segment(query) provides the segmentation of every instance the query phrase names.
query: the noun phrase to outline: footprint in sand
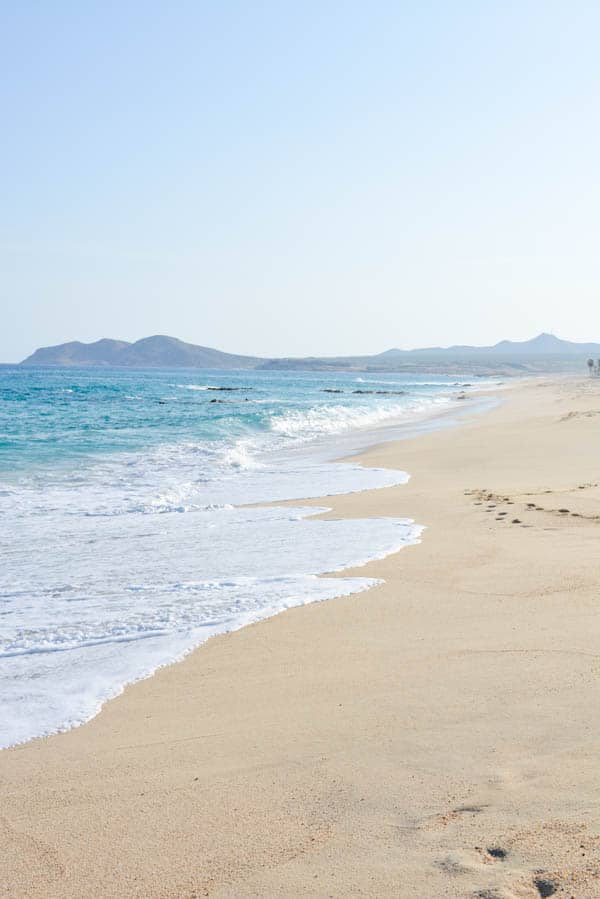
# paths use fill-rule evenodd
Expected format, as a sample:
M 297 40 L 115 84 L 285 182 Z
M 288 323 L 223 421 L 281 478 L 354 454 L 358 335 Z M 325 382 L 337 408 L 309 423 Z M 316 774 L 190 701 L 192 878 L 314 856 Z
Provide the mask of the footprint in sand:
M 451 878 L 471 877 L 471 882 L 481 881 L 490 878 L 491 872 L 491 867 L 497 866 L 501 868 L 508 855 L 508 851 L 501 847 L 495 845 L 485 848 L 477 846 L 472 849 L 455 849 L 436 862 L 436 867 Z M 478 888 L 472 893 L 468 894 L 476 899 L 517 899 L 516 895 L 501 884 L 490 884 Z M 498 870 L 496 876 L 502 881 L 505 875 Z
M 476 891 L 473 895 L 473 899 L 515 899 L 514 894 L 506 891 L 493 888 L 489 889 L 485 888 Z
M 445 827 L 449 824 L 458 820 L 462 817 L 468 815 L 477 815 L 489 807 L 485 804 L 480 805 L 472 804 L 464 804 L 448 811 L 434 816 L 425 822 L 425 827 Z

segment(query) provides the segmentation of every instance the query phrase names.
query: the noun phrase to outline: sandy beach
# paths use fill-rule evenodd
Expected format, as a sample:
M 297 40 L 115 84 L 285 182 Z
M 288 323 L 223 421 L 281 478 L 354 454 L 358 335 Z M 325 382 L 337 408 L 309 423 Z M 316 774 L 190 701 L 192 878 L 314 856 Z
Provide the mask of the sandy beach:
M 600 809 L 598 779 L 600 684 L 599 533 L 600 519 L 600 381 L 566 378 L 517 385 L 505 391 L 498 409 L 465 419 L 459 426 L 376 447 L 363 456 L 363 464 L 404 469 L 412 475 L 408 485 L 314 501 L 331 507 L 330 516 L 401 516 L 427 526 L 420 544 L 348 573 L 385 580 L 370 591 L 298 608 L 206 643 L 186 659 L 129 688 L 82 728 L 0 752 L 0 896 L 56 899 L 75 897 L 474 897 L 496 899 L 560 896 L 590 899 L 600 896 Z

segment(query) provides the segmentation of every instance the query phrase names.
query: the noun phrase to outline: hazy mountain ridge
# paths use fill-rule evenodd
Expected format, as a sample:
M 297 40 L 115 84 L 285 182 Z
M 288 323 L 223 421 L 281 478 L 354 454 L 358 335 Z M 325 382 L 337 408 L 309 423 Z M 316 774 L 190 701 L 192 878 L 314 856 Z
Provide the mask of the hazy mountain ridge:
M 409 350 L 391 349 L 381 354 L 376 358 L 411 355 L 415 356 L 436 355 L 459 357 L 474 355 L 507 356 L 558 355 L 578 355 L 583 354 L 598 355 L 600 351 L 600 343 L 579 343 L 563 340 L 551 334 L 542 333 L 532 339 L 520 342 L 503 340 L 492 346 L 480 346 L 456 345 L 445 348 L 441 347 L 435 347 Z
M 88 344 L 76 341 L 38 349 L 20 364 L 65 367 L 105 366 L 147 368 L 193 368 L 289 370 L 377 370 L 435 368 L 450 370 L 470 368 L 496 372 L 515 373 L 522 370 L 546 370 L 560 368 L 580 368 L 588 356 L 600 358 L 600 343 L 577 343 L 563 340 L 553 335 L 543 333 L 528 341 L 518 342 L 504 340 L 492 346 L 482 347 L 470 346 L 432 347 L 412 350 L 392 349 L 373 356 L 284 358 L 269 359 L 226 353 L 212 348 L 186 343 L 176 338 L 160 335 L 143 338 L 133 343 L 105 338 Z
M 30 356 L 23 360 L 22 364 L 74 366 L 85 365 L 110 365 L 115 364 L 120 352 L 130 344 L 124 341 L 115 340 L 104 338 L 93 343 L 87 344 L 76 341 L 70 342 L 56 346 L 39 348 Z
M 39 348 L 20 364 L 25 365 L 82 366 L 151 367 L 176 367 L 229 369 L 238 368 L 254 368 L 262 361 L 256 358 L 230 354 L 206 347 L 186 343 L 176 338 L 160 335 L 154 335 L 132 343 L 105 338 L 90 344 L 72 342 L 50 347 Z

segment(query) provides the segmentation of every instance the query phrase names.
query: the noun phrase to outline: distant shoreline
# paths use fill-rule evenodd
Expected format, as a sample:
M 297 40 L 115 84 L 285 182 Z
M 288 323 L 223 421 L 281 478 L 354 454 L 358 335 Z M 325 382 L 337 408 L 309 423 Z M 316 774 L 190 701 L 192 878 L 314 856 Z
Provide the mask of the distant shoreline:
M 270 371 L 349 371 L 415 373 L 426 371 L 437 373 L 469 373 L 473 376 L 524 374 L 530 372 L 585 371 L 587 357 L 600 358 L 600 344 L 564 341 L 550 334 L 541 334 L 531 340 L 522 342 L 503 341 L 490 347 L 458 346 L 445 348 L 437 347 L 409 350 L 393 349 L 374 355 L 264 358 L 227 353 L 208 347 L 191 344 L 172 337 L 157 335 L 132 342 L 105 338 L 88 344 L 77 341 L 38 349 L 18 365 L 26 366 L 38 365 L 68 367 L 106 366 L 129 368 L 180 368 Z

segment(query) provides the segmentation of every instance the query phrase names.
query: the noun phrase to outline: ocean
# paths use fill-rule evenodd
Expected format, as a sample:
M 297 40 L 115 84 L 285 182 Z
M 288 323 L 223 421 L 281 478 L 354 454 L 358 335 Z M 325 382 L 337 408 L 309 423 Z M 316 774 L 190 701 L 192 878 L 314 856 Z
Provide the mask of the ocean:
M 88 720 L 126 685 L 179 658 L 212 635 L 232 630 L 290 607 L 366 589 L 375 582 L 366 578 L 321 579 L 318 574 L 354 567 L 418 541 L 422 526 L 403 517 L 359 520 L 311 520 L 315 508 L 302 507 L 302 499 L 401 484 L 409 477 L 402 471 L 366 469 L 354 462 L 334 462 L 371 444 L 398 436 L 405 427 L 426 427 L 435 414 L 460 408 L 456 397 L 472 387 L 455 378 L 376 373 L 226 372 L 189 370 L 41 369 L 7 366 L 0 371 L 0 748 L 71 728 Z M 298 505 L 261 508 L 245 504 L 298 499 Z

